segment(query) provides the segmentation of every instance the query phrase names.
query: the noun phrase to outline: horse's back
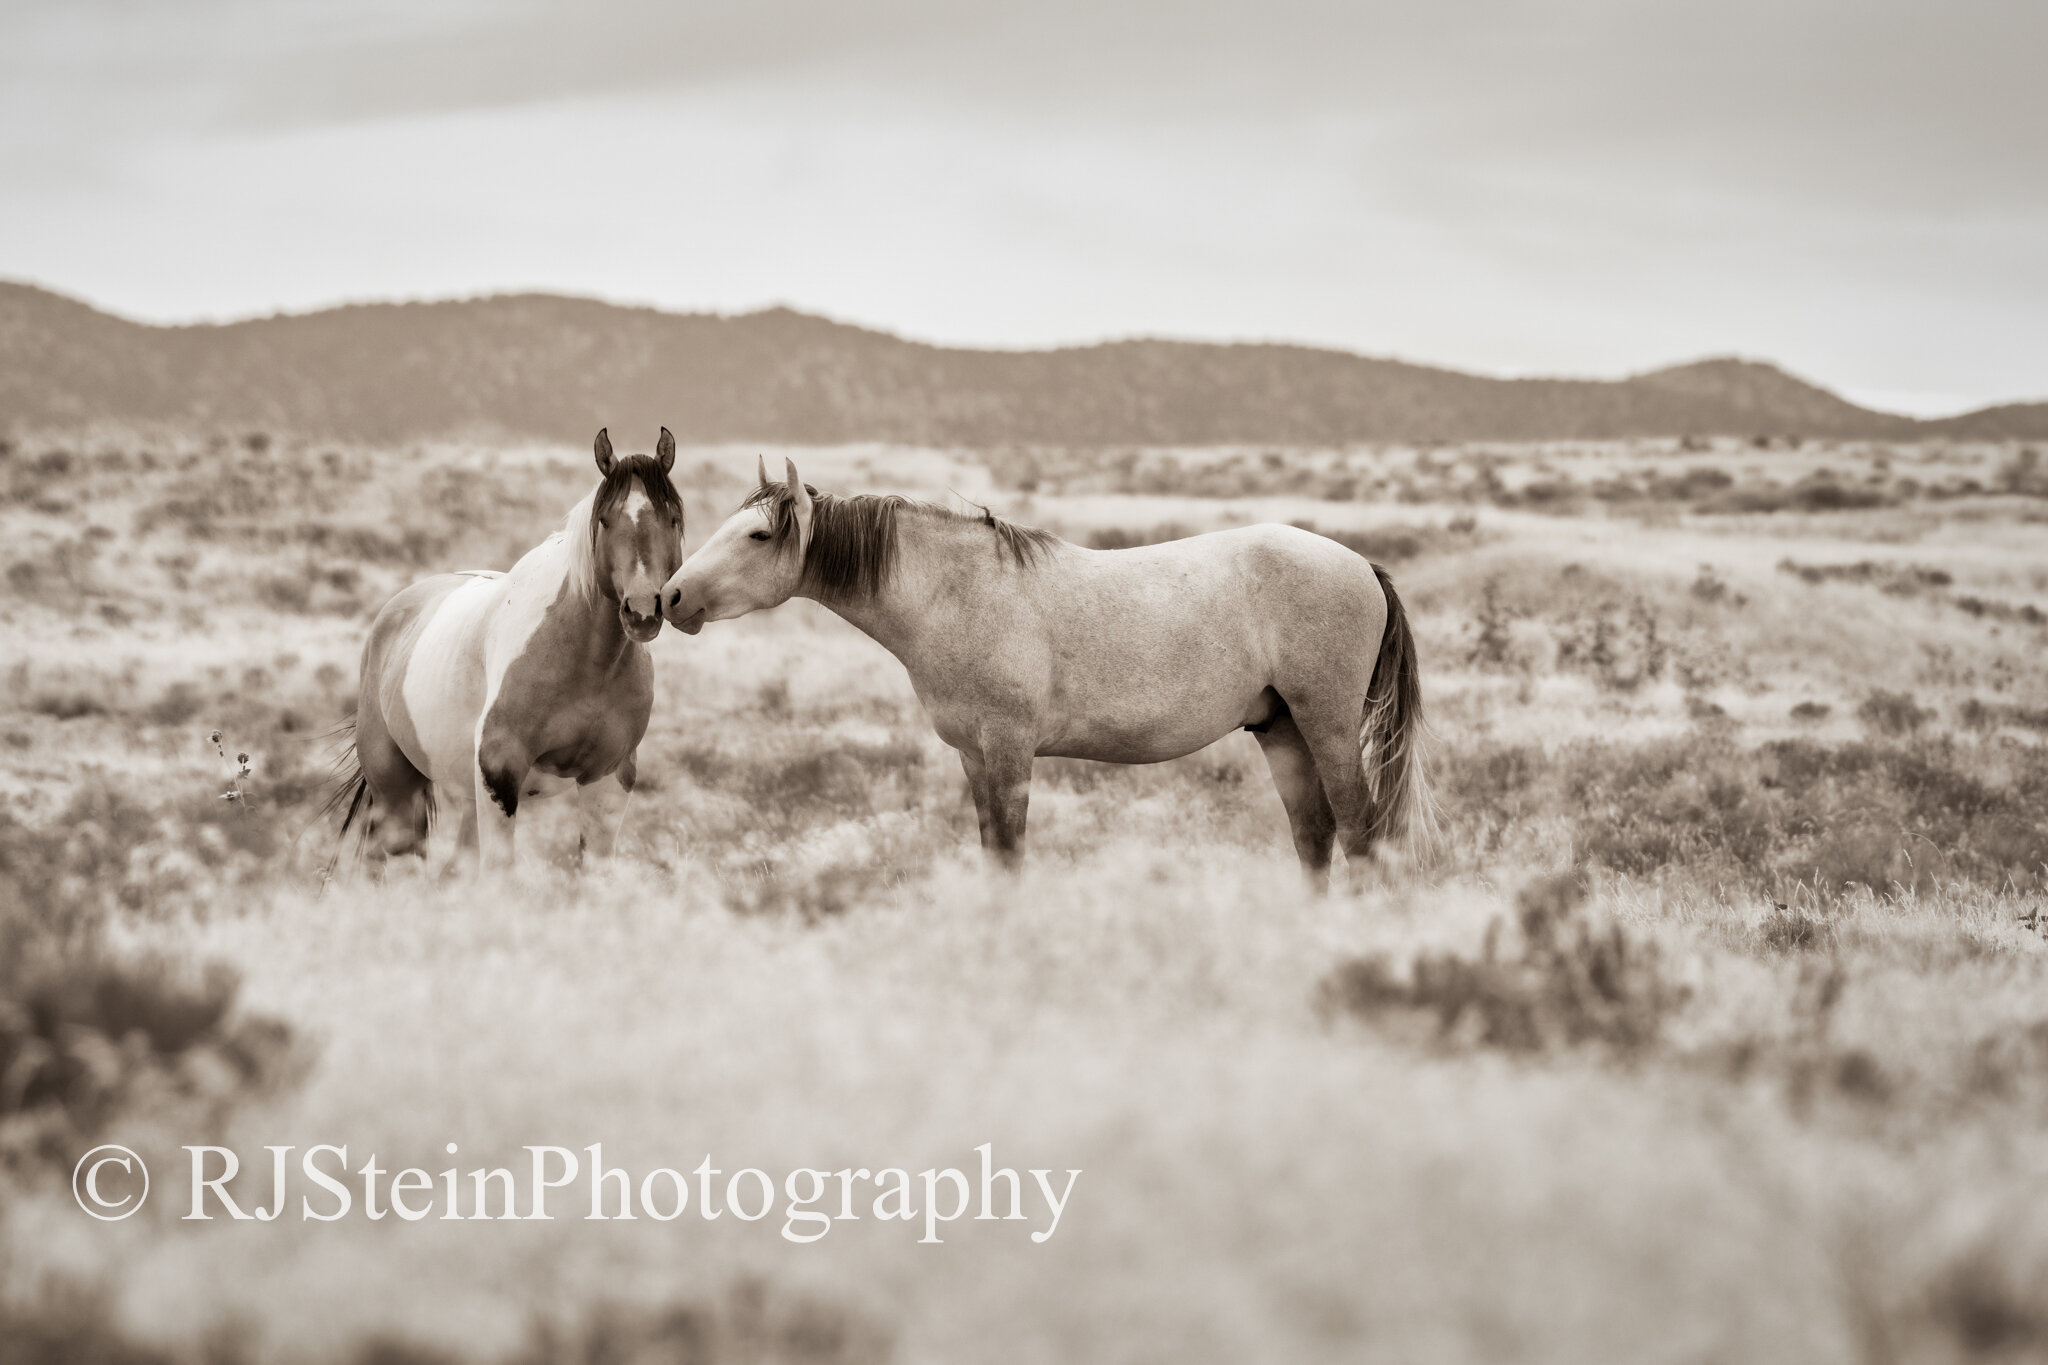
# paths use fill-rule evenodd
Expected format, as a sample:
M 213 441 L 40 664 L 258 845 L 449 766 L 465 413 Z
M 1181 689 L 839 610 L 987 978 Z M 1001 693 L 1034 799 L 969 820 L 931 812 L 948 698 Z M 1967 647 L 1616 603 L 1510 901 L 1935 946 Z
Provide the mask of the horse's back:
M 1369 562 L 1343 545 L 1298 527 L 1261 523 L 1123 550 L 1077 551 L 1065 557 L 1060 575 L 1047 585 L 1058 606 L 1083 617 L 1100 617 L 1110 635 L 1141 626 L 1143 635 L 1187 635 L 1214 641 L 1223 633 L 1270 637 L 1275 629 L 1287 635 L 1308 625 L 1319 629 L 1337 620 L 1356 620 L 1362 625 L 1384 617 L 1384 599 Z
M 1206 582 L 1223 588 L 1262 581 L 1274 573 L 1308 572 L 1328 588 L 1356 587 L 1372 581 L 1371 565 L 1360 556 L 1334 540 L 1299 527 L 1275 523 L 1262 523 L 1210 532 L 1128 549 L 1083 552 L 1088 560 L 1116 574 L 1154 576 L 1167 569 L 1191 575 L 1191 585 L 1198 588 Z

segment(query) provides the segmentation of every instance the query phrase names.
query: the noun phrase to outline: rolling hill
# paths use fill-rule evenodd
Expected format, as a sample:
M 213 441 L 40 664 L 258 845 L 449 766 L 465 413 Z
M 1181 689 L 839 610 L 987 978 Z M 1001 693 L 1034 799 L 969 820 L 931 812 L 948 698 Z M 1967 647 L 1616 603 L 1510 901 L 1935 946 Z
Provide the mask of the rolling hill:
M 0 282 L 0 429 L 19 430 L 101 419 L 236 431 L 261 429 L 370 440 L 462 435 L 583 441 L 600 424 L 633 433 L 668 424 L 684 441 L 889 442 L 977 446 L 1587 439 L 1708 434 L 1862 437 L 2048 438 L 2048 404 L 2011 405 L 1928 423 L 1867 410 L 1763 363 L 1718 358 L 1618 380 L 1498 379 L 1307 346 L 1132 340 L 1054 350 L 1000 351 L 937 347 L 780 308 L 738 316 L 678 314 L 543 294 L 425 303 L 355 305 L 225 324 L 163 327 L 131 322 L 34 286 Z

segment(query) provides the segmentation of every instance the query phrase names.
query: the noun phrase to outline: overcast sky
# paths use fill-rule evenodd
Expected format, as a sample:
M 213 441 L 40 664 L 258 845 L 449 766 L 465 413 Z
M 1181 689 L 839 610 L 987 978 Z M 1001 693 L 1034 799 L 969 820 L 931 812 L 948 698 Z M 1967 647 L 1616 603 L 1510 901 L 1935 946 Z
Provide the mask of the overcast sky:
M 1492 373 L 1617 375 L 1714 353 L 1764 357 L 1870 402 L 1930 413 L 2048 392 L 2048 8 L 2041 0 L 1718 0 L 1710 5 L 1621 0 L 1178 3 L 759 0 L 737 5 L 611 0 L 569 6 L 478 0 L 335 4 L 3 0 L 0 14 L 0 271 L 145 320 L 219 319 L 354 300 L 546 289 L 689 310 L 788 305 L 938 341 L 1027 347 L 1137 334 L 1309 341 Z

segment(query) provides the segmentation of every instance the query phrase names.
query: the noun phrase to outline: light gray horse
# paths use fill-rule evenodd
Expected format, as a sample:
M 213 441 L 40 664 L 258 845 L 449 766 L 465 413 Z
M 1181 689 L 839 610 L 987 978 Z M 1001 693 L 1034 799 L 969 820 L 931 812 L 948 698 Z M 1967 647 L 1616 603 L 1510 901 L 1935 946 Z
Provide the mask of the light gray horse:
M 1313 883 L 1326 886 L 1334 838 L 1358 867 L 1385 837 L 1425 835 L 1431 809 L 1418 745 L 1422 714 L 1415 647 L 1402 605 L 1384 571 L 1332 540 L 1290 526 L 1258 525 L 1139 548 L 1096 552 L 1041 531 L 895 497 L 833 496 L 806 487 L 791 460 L 778 483 L 759 465 L 759 487 L 667 583 L 661 606 L 670 623 L 687 633 L 801 596 L 817 600 L 889 649 L 902 663 L 940 738 L 961 753 L 987 851 L 1008 867 L 1021 857 L 1033 760 L 1039 754 L 1138 764 L 1182 757 L 1241 727 L 1256 732 L 1289 817 L 1297 854 Z
M 635 756 L 652 711 L 652 664 L 645 645 L 659 633 L 661 587 L 680 562 L 684 510 L 669 477 L 676 448 L 664 427 L 654 455 L 615 456 L 605 430 L 593 444 L 601 483 L 570 512 L 562 530 L 522 557 L 509 573 L 475 572 L 438 575 L 405 588 L 379 611 L 365 643 L 356 716 L 335 805 L 343 809 L 342 834 L 359 821 L 373 856 L 419 852 L 439 804 L 459 817 L 458 848 L 475 847 L 485 869 L 511 866 L 515 817 L 523 800 L 575 790 L 584 850 L 609 855 L 636 775 Z

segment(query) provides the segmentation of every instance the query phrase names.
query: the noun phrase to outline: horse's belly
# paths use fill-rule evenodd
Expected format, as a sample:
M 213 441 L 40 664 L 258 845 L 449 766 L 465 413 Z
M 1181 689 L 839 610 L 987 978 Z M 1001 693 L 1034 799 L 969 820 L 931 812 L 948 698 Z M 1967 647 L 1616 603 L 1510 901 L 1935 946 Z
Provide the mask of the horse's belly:
M 1241 699 L 1234 689 L 1193 697 L 1171 699 L 1165 704 L 1125 708 L 1118 705 L 1059 716 L 1042 739 L 1037 752 L 1043 756 L 1071 757 L 1123 763 L 1164 762 L 1197 751 L 1249 723 L 1262 719 L 1257 689 Z
M 1069 655 L 1056 671 L 1041 727 L 1041 754 L 1128 763 L 1162 762 L 1199 750 L 1232 731 L 1265 718 L 1268 669 L 1244 644 L 1190 634 L 1143 641 L 1151 648 L 1104 651 L 1100 656 Z

